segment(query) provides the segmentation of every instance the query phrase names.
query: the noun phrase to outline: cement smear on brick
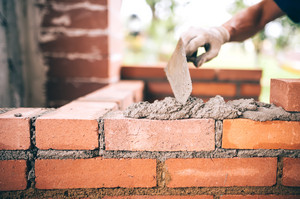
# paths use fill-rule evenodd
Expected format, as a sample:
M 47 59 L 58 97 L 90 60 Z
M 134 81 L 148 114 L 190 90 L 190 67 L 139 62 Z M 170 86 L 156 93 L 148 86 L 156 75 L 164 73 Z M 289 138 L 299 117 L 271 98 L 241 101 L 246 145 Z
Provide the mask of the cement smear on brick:
M 300 121 L 300 113 L 292 113 L 286 112 L 283 108 L 270 104 L 255 101 L 254 99 L 242 99 L 225 102 L 221 96 L 217 95 L 209 100 L 208 102 L 204 103 L 203 100 L 195 97 L 190 97 L 185 105 L 178 102 L 172 97 L 167 97 L 163 100 L 157 100 L 153 103 L 145 102 L 141 102 L 133 104 L 126 109 L 123 113 L 124 117 L 137 118 L 135 119 L 144 118 L 158 120 L 170 120 L 194 118 L 200 119 L 203 118 L 211 118 L 217 120 L 240 118 L 245 118 L 257 121 L 282 120 L 289 121 Z

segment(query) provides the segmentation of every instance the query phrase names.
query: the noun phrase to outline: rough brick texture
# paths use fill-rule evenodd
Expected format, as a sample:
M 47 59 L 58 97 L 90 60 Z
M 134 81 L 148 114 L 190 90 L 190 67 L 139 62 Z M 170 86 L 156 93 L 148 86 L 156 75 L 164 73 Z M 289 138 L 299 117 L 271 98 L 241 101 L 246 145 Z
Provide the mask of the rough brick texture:
M 254 121 L 246 119 L 234 119 L 230 120 L 223 120 L 223 131 L 222 146 L 223 148 L 246 149 L 300 149 L 300 121 L 270 121 L 262 122 Z
M 0 150 L 24 150 L 29 149 L 30 145 L 30 127 L 31 129 L 30 122 L 31 118 L 40 114 L 44 112 L 46 110 L 39 108 L 17 108 L 17 109 L 10 111 L 0 115 Z
M 284 158 L 283 161 L 283 169 L 282 184 L 286 186 L 291 186 L 300 187 L 300 158 Z
M 45 63 L 48 67 L 48 75 L 46 92 L 47 94 L 47 106 L 57 107 L 77 98 L 109 84 L 118 81 L 120 77 L 120 66 L 122 58 L 122 41 L 123 37 L 121 29 L 120 11 L 122 0 L 108 1 L 94 1 L 90 0 L 61 1 L 48 0 L 40 4 L 44 14 L 41 20 L 40 46 L 45 59 Z
M 299 199 L 299 196 L 287 195 L 224 195 L 219 197 L 221 198 L 219 199 Z
M 166 160 L 166 172 L 170 179 L 170 180 L 167 184 L 168 187 L 213 187 L 244 186 L 273 186 L 276 182 L 277 162 L 276 158 L 216 158 L 212 159 L 206 158 L 208 159 L 170 159 Z
M 132 119 L 124 118 L 120 112 L 107 119 L 104 119 L 104 127 L 106 150 L 118 150 L 141 151 L 205 151 L 214 150 L 215 146 L 214 135 L 214 120 L 209 119 L 165 120 Z
M 205 195 L 201 195 L 179 196 L 174 195 L 156 196 L 148 196 L 140 195 L 136 195 L 134 196 L 106 196 L 102 199 L 153 199 L 151 198 L 156 199 L 213 199 L 213 196 Z
M 26 173 L 27 166 L 26 165 L 26 161 L 24 160 L 1 160 L 0 163 L 0 191 L 20 190 L 22 190 L 26 189 L 27 184 Z
M 295 111 L 300 112 L 300 79 L 271 79 L 270 101 L 270 103 L 274 103 L 275 105 L 283 107 L 285 110 L 290 111 Z
M 133 103 L 139 101 L 143 100 L 143 89 L 144 85 L 143 82 L 139 81 L 120 81 L 120 82 L 113 84 L 107 86 L 101 89 L 95 91 L 89 94 L 78 99 L 80 101 L 85 101 L 106 102 L 114 102 L 118 104 L 119 105 L 119 109 L 123 110 Z
M 60 160 L 56 159 L 40 160 L 36 160 L 35 166 L 36 184 L 36 188 L 41 189 L 55 189 L 78 188 L 89 188 L 112 187 L 152 187 L 156 186 L 156 160 L 148 159 L 110 159 L 92 158 L 94 159 Z
M 98 138 L 99 134 L 98 119 L 102 116 L 109 111 L 117 108 L 117 105 L 114 103 L 106 102 L 85 102 L 75 101 L 58 109 L 57 110 L 38 118 L 36 122 L 36 144 L 39 149 L 71 149 L 75 150 L 84 149 L 94 149 L 98 147 Z

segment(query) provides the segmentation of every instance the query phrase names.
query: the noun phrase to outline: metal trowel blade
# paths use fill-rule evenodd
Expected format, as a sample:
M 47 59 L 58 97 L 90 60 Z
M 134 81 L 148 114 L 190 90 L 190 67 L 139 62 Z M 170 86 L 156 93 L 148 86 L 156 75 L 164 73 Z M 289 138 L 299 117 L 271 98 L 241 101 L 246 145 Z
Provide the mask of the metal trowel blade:
M 186 58 L 185 50 L 184 48 L 184 44 L 181 38 L 180 39 L 177 44 L 176 48 L 171 57 L 167 65 L 164 69 L 168 80 L 170 84 L 175 97 L 177 101 L 183 104 L 185 104 L 190 95 L 192 91 L 192 83 Z

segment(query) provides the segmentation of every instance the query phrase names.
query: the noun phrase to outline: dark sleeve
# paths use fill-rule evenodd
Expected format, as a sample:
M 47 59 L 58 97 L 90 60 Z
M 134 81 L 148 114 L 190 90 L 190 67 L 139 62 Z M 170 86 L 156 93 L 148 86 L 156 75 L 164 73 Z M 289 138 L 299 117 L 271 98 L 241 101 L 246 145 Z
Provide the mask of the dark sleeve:
M 289 18 L 296 23 L 299 23 L 300 21 L 300 0 L 274 0 L 278 6 L 279 6 L 282 11 L 286 13 Z

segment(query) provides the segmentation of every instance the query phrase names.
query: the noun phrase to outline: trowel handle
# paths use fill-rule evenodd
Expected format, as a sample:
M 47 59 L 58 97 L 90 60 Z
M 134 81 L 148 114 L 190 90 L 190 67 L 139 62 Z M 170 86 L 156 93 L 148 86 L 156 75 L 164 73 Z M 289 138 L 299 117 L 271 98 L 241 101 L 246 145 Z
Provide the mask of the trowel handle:
M 187 56 L 187 62 L 192 62 L 196 68 L 197 66 L 197 56 L 198 50 L 194 52 L 191 56 Z

